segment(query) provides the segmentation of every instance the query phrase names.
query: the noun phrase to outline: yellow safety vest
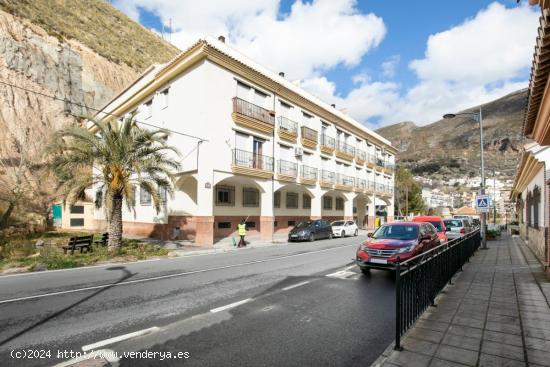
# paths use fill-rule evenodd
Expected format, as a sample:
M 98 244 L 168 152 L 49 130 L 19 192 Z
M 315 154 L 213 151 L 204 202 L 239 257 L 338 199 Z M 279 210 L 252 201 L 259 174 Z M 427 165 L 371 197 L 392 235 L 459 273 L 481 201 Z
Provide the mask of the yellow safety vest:
M 242 236 L 246 235 L 246 224 L 238 224 L 238 232 L 240 236 Z

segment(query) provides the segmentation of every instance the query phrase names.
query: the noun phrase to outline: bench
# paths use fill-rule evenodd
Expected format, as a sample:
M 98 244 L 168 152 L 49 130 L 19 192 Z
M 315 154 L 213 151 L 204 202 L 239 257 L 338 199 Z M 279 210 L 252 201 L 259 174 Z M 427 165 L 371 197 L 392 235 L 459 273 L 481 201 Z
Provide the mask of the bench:
M 107 246 L 108 242 L 109 236 L 108 232 L 106 232 L 101 235 L 101 239 L 93 241 L 95 245 Z
M 90 236 L 86 236 L 70 237 L 68 245 L 62 247 L 64 251 L 65 255 L 69 249 L 71 251 L 71 255 L 74 254 L 75 249 L 80 249 L 80 253 L 82 253 L 85 248 L 87 252 L 88 251 L 92 252 L 93 250 L 92 246 L 93 242 L 93 235 L 88 235 Z

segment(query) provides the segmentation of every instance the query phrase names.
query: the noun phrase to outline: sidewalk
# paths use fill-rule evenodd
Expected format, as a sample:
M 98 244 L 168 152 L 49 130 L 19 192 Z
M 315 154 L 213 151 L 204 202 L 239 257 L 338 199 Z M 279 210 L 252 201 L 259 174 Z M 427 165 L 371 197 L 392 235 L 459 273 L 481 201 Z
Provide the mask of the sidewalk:
M 481 367 L 550 366 L 550 283 L 543 274 L 539 263 L 520 238 L 503 235 L 502 239 L 488 242 L 489 250 L 479 250 L 464 267 L 464 271 L 458 274 L 453 281 L 436 300 L 437 307 L 429 308 L 402 341 L 403 351 L 394 351 L 392 346 L 372 365 L 387 367 L 401 366 L 405 367 L 436 366 L 477 366 Z

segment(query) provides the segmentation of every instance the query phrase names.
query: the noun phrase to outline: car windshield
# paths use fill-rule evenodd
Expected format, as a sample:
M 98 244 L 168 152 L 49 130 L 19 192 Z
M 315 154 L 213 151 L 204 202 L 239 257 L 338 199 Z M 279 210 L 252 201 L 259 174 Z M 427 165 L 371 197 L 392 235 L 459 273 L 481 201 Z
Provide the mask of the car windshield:
M 442 231 L 442 227 L 441 222 L 437 221 L 431 221 L 428 223 L 430 223 L 435 227 L 438 232 L 441 232 Z
M 332 223 L 332 226 L 343 226 L 345 222 L 343 221 L 336 221 Z
M 308 221 L 303 221 L 305 222 L 301 222 L 295 226 L 297 227 L 295 228 L 306 228 L 310 226 L 312 222 Z
M 408 240 L 412 240 L 418 238 L 418 226 L 414 225 L 384 225 L 375 232 L 373 236 L 374 239 L 389 239 Z
M 446 227 L 463 227 L 462 221 L 460 220 L 445 220 L 444 222 Z

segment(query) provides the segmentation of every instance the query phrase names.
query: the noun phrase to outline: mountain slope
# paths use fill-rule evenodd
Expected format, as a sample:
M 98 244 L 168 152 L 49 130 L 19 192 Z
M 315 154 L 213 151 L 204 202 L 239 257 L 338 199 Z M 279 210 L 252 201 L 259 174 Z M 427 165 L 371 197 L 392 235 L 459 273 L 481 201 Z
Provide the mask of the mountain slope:
M 417 126 L 411 122 L 403 122 L 381 128 L 376 131 L 393 143 L 399 149 L 398 158 L 399 163 L 411 169 L 416 174 L 427 175 L 437 179 L 449 174 L 474 176 L 479 174 L 480 161 L 479 136 L 479 125 L 468 117 L 458 116 L 453 119 L 442 119 L 426 126 Z M 521 131 L 523 116 L 527 95 L 527 90 L 521 90 L 486 104 L 482 106 L 483 120 L 486 169 L 490 170 L 494 169 L 500 172 L 500 176 L 510 178 L 514 173 L 517 160 L 517 153 L 522 143 Z M 479 112 L 479 106 L 467 110 L 462 112 Z

